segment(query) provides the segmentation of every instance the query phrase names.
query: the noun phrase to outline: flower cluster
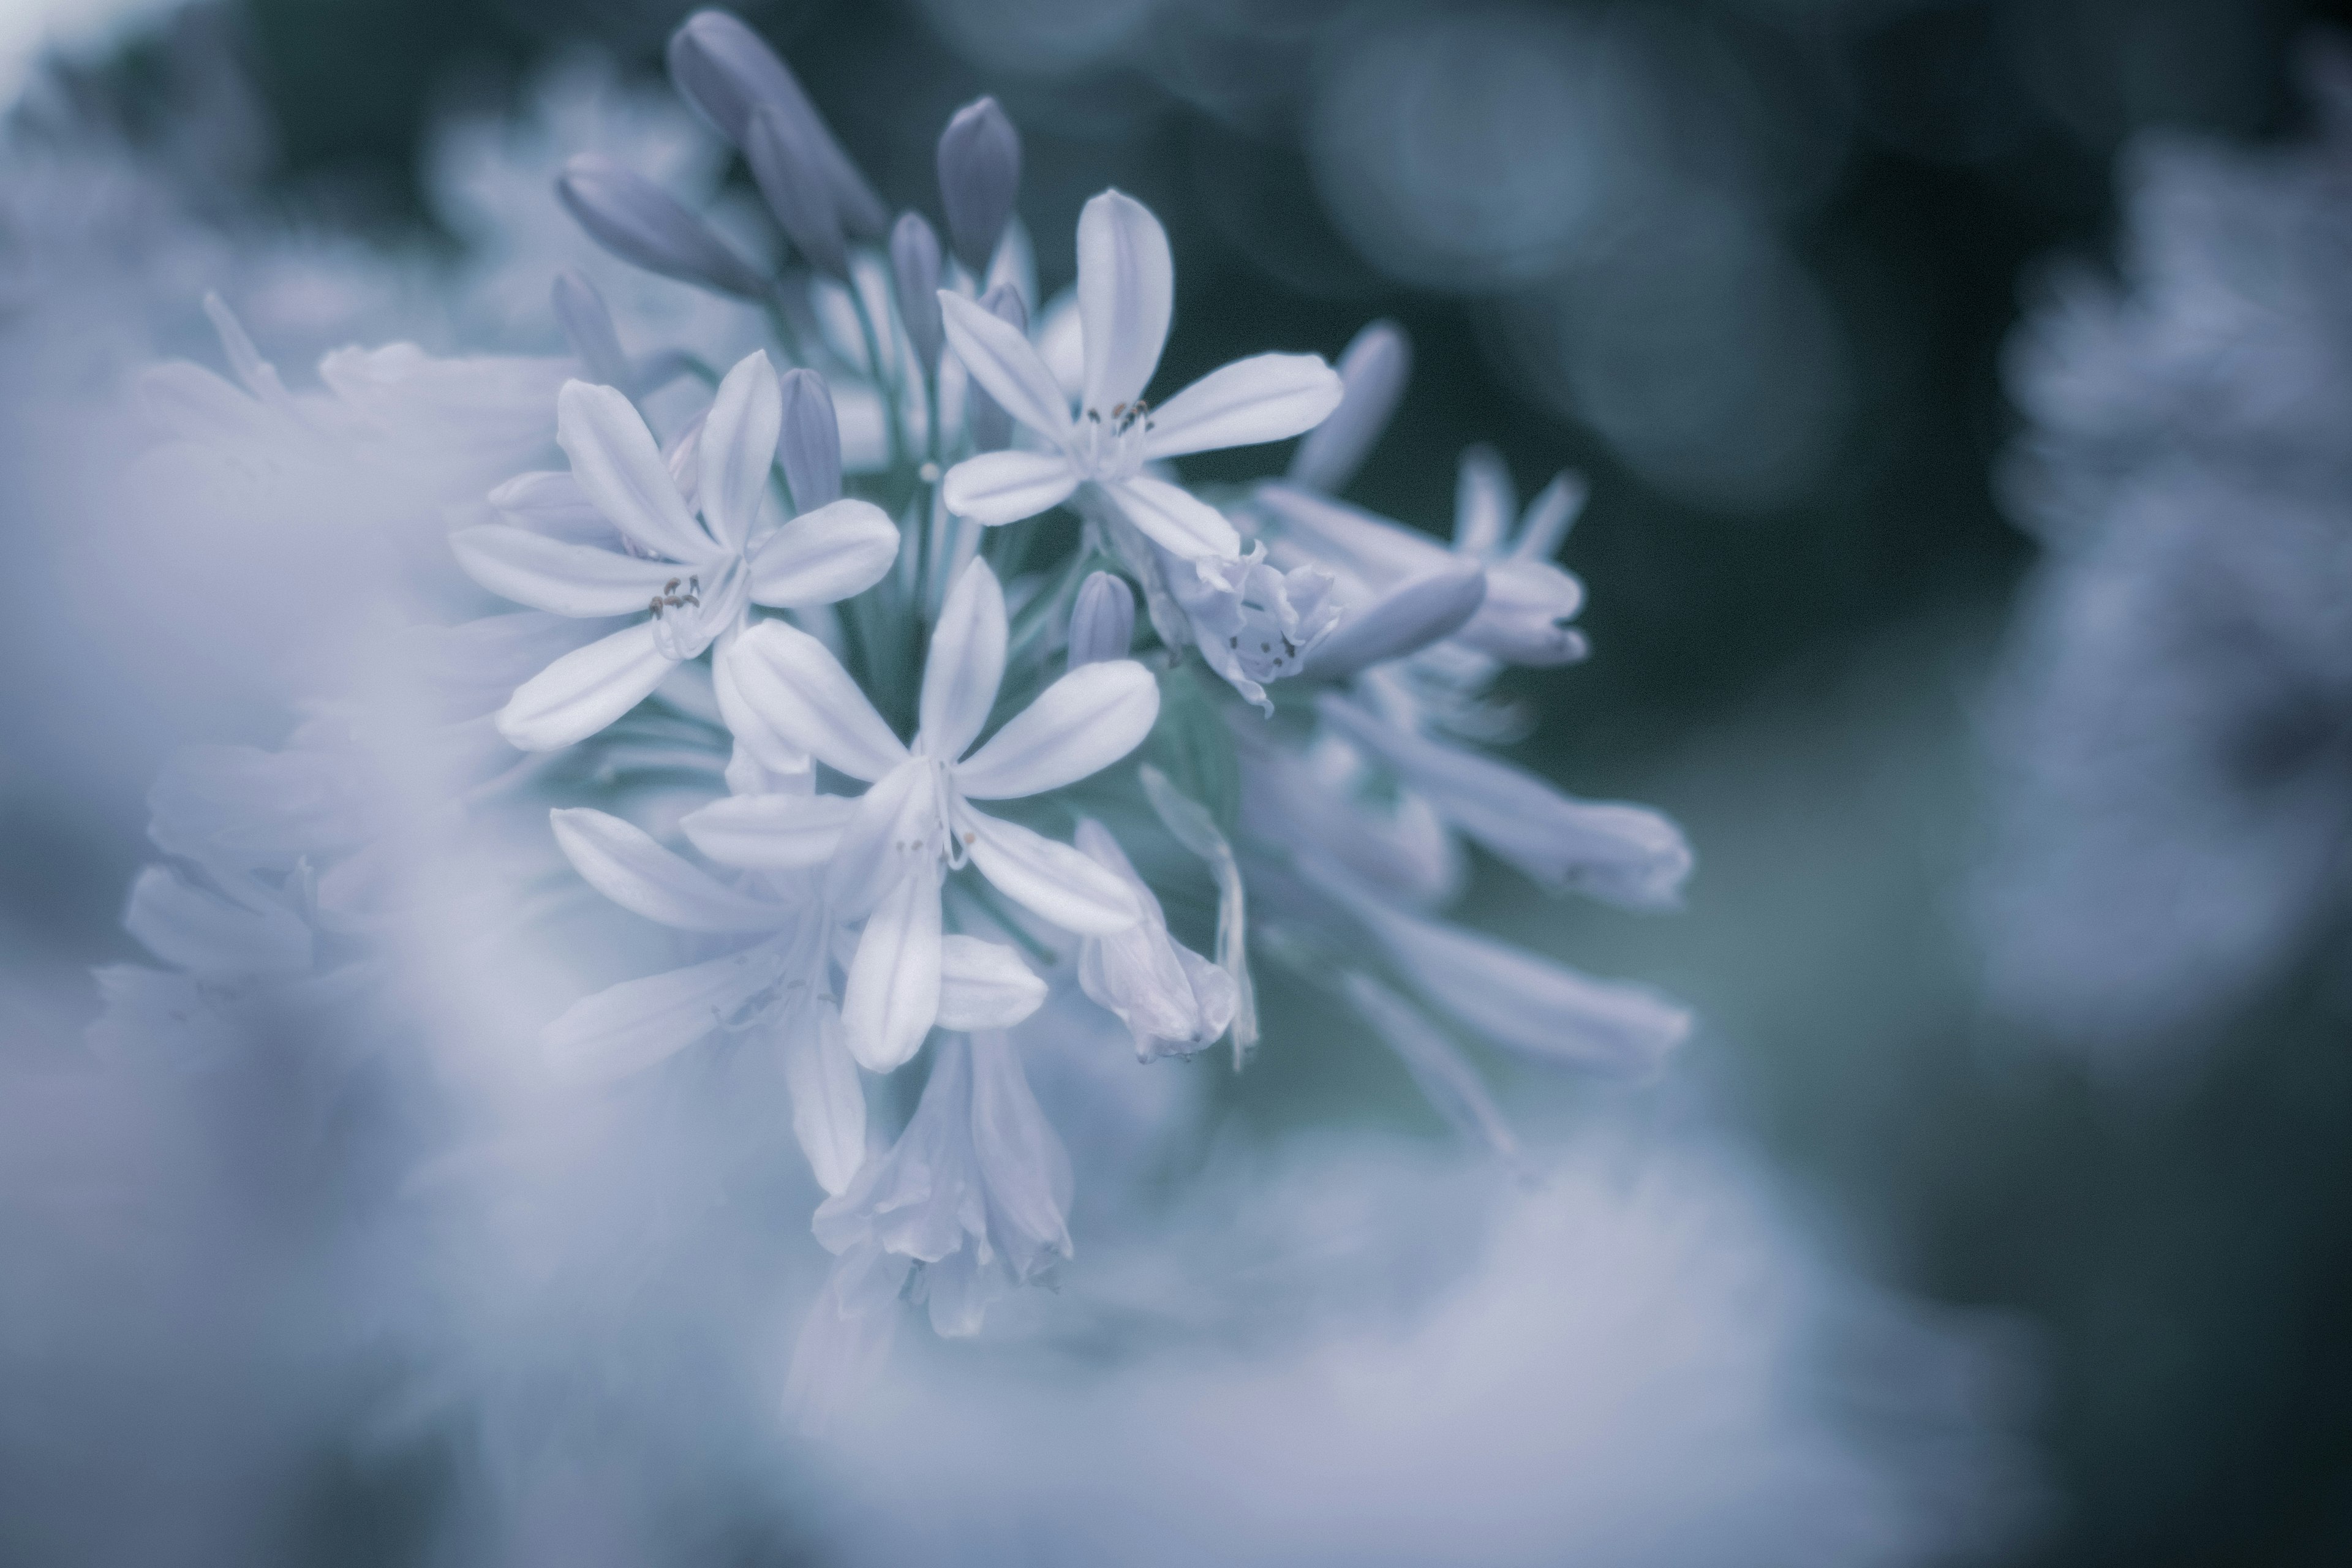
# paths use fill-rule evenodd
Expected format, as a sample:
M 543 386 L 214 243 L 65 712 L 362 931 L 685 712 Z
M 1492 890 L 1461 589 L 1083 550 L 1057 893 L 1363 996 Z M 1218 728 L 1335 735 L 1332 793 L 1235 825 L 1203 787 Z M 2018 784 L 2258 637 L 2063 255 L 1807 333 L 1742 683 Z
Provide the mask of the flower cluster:
M 1488 751 L 1522 727 L 1496 677 L 1580 658 L 1582 584 L 1553 562 L 1583 494 L 1564 474 L 1521 508 L 1494 452 L 1464 456 L 1451 544 L 1339 499 L 1400 402 L 1409 351 L 1395 327 L 1374 323 L 1339 358 L 1265 353 L 1152 397 L 1176 297 L 1168 237 L 1142 203 L 1106 190 L 1079 216 L 1075 289 L 1041 300 L 1019 219 L 1020 136 L 989 99 L 957 112 L 938 143 L 940 233 L 919 213 L 892 214 L 767 44 L 726 13 L 699 12 L 670 41 L 672 80 L 746 164 L 770 222 L 755 243 L 603 153 L 574 156 L 556 184 L 580 228 L 622 262 L 729 303 L 757 344 L 726 364 L 615 311 L 584 271 L 557 277 L 551 304 L 572 347 L 568 358 L 436 362 L 347 357 L 322 394 L 290 395 L 221 311 L 241 388 L 182 367 L 180 429 L 255 431 L 374 475 L 422 440 L 442 476 L 488 489 L 429 499 L 450 531 L 403 571 L 461 570 L 421 600 L 496 612 L 406 634 L 401 718 L 322 717 L 286 753 L 210 753 L 158 796 L 158 841 L 179 863 L 142 879 L 132 929 L 184 977 L 117 973 L 121 1005 L 204 1007 L 347 973 L 377 908 L 425 857 L 381 797 L 428 795 L 425 824 L 524 822 L 479 865 L 440 851 L 440 885 L 591 889 L 642 922 L 635 974 L 553 1006 L 540 1038 L 550 1082 L 610 1082 L 690 1052 L 771 1053 L 791 1094 L 790 1126 L 824 1196 L 814 1233 L 835 1260 L 790 1373 L 804 1420 L 835 1405 L 913 1300 L 945 1335 L 976 1331 L 991 1301 L 1074 1257 L 1072 1163 L 1024 1067 L 1080 1009 L 1132 1043 L 1138 1073 L 1227 1044 L 1236 1069 L 1260 1043 L 1259 987 L 1294 985 L 1349 1009 L 1452 1122 L 1509 1157 L 1514 1140 L 1466 1045 L 1548 1063 L 1643 1071 L 1687 1033 L 1687 1015 L 1641 986 L 1593 979 L 1448 920 L 1474 846 L 1543 884 L 1638 910 L 1671 906 L 1692 862 L 1673 825 L 1639 806 L 1577 800 Z M 1281 478 L 1213 491 L 1184 482 L 1174 458 L 1306 437 Z M 534 917 L 528 899 L 487 897 L 481 932 Z M 542 847 L 578 879 L 554 886 Z

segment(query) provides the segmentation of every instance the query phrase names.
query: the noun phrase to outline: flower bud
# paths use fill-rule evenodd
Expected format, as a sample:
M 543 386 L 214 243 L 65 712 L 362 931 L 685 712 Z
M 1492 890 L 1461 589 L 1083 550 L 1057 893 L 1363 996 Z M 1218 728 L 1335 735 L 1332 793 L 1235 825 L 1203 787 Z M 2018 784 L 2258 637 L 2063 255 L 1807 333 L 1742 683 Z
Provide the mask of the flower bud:
M 744 156 L 764 201 L 791 243 L 817 268 L 844 282 L 849 279 L 846 239 L 815 148 L 807 141 L 806 128 L 770 105 L 761 105 L 750 115 L 743 142 Z
M 1068 666 L 1073 668 L 1087 664 L 1127 658 L 1129 651 L 1135 622 L 1135 603 L 1132 591 L 1121 577 L 1099 570 L 1090 574 L 1080 586 L 1071 615 L 1068 643 Z
M 808 147 L 842 226 L 849 232 L 866 237 L 880 237 L 888 226 L 887 209 L 828 129 L 789 68 L 760 37 L 738 18 L 723 11 L 705 10 L 689 16 L 673 34 L 667 51 L 670 74 L 677 89 L 727 139 L 749 153 L 748 135 L 754 112 L 763 107 L 774 110 L 801 143 Z
M 976 277 L 984 278 L 1014 205 L 1021 173 L 1021 144 L 1018 132 L 992 97 L 983 97 L 958 110 L 942 132 L 938 145 L 937 163 L 941 195 L 952 246 L 959 259 Z
M 1461 629 L 1479 610 L 1487 592 L 1487 572 L 1476 561 L 1455 561 L 1399 584 L 1379 599 L 1349 615 L 1305 661 L 1305 673 L 1318 679 L 1345 680 L 1374 666 L 1408 656 Z
M 889 247 L 898 308 L 918 357 L 927 370 L 936 368 L 943 340 L 941 310 L 938 298 L 940 254 L 936 235 L 925 218 L 909 211 L 900 216 L 892 232 Z
M 998 451 L 1011 445 L 1013 420 L 975 381 L 971 384 L 967 411 L 967 425 L 976 451 Z M 979 304 L 1025 334 L 1028 328 L 1027 310 L 1019 291 L 1010 284 L 1000 284 L 981 297 Z
M 708 226 L 652 182 L 600 154 L 583 153 L 570 159 L 557 181 L 558 196 L 575 219 L 598 243 L 628 263 L 662 276 L 740 297 L 760 300 L 769 291 L 767 280 Z
M 817 372 L 802 366 L 786 373 L 780 380 L 782 410 L 779 452 L 796 513 L 805 513 L 840 499 L 843 492 L 841 443 L 836 415 L 830 391 Z
M 621 347 L 614 323 L 605 300 L 592 281 L 575 268 L 565 268 L 558 273 L 551 289 L 551 307 L 559 323 L 588 374 L 587 378 L 627 391 L 633 379 L 629 361 Z
M 1369 451 L 1392 418 L 1411 370 L 1410 341 L 1395 323 L 1383 320 L 1368 324 L 1352 340 L 1336 365 L 1344 387 L 1341 404 L 1318 426 L 1307 433 L 1294 455 L 1287 475 L 1293 483 L 1336 494 L 1352 479 Z

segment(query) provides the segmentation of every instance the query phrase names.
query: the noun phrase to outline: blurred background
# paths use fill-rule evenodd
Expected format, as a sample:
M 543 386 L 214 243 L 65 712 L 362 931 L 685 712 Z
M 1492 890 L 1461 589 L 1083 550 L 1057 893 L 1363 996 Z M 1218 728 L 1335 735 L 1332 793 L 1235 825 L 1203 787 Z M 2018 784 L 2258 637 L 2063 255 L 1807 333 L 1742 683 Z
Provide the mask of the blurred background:
M 2031 1429 L 2057 1498 L 2036 1564 L 2339 1563 L 2352 1560 L 2352 1014 L 2340 912 L 2326 900 L 2245 985 L 2165 1030 L 2162 1068 L 2133 1071 L 1989 986 L 1986 878 L 2002 871 L 1998 713 L 2031 683 L 2011 620 L 2040 557 L 2014 460 L 2035 445 L 2018 368 L 2023 323 L 2057 308 L 2065 278 L 2121 280 L 2138 162 L 2193 136 L 2246 147 L 2303 145 L 2325 130 L 2325 28 L 2352 8 L 2282 0 L 1684 0 L 1684 4 L 1384 4 L 1361 0 L 814 0 L 739 7 L 788 56 L 845 142 L 885 192 L 929 191 L 935 128 L 957 104 L 993 92 L 1024 131 L 1024 202 L 1046 293 L 1071 277 L 1071 226 L 1085 197 L 1113 183 L 1151 205 L 1177 244 L 1178 314 L 1166 384 L 1265 346 L 1335 354 L 1366 320 L 1392 317 L 1412 338 L 1412 387 L 1351 499 L 1423 527 L 1449 528 L 1459 450 L 1491 440 L 1528 494 L 1564 467 L 1587 475 L 1593 498 L 1563 557 L 1591 588 L 1590 663 L 1522 685 L 1547 740 L 1519 756 L 1580 794 L 1656 803 L 1683 823 L 1701 858 L 1685 912 L 1642 922 L 1540 900 L 1497 875 L 1473 906 L 1480 920 L 1599 972 L 1652 978 L 1696 1004 L 1725 1108 L 1880 1280 L 1942 1303 L 2014 1313 L 2044 1378 Z M 19 92 L 45 48 L 64 61 L 18 111 L 19 131 L 64 101 L 152 147 L 203 126 L 236 153 L 241 191 L 276 220 L 430 258 L 457 254 L 467 237 L 425 180 L 434 124 L 514 107 L 538 68 L 591 47 L 651 83 L 682 5 L 628 0 L 247 0 L 205 14 L 202 33 L 247 73 L 251 101 L 189 104 L 168 90 L 191 24 L 161 7 L 14 3 L 0 34 L 0 77 Z M 0 760 L 0 934 L 21 948 L 92 964 L 134 954 L 118 926 L 121 890 L 142 858 L 136 796 L 169 744 L 219 728 L 222 714 L 159 707 L 129 759 L 107 752 L 123 798 L 93 795 L 49 748 L 39 639 L 11 632 L 16 666 Z M 1336 1098 L 1313 1046 L 1265 1055 L 1255 1092 L 1308 1117 L 1416 1116 L 1383 1066 Z M 513 348 L 548 347 L 543 312 L 489 328 Z M 19 205 L 8 245 L 35 244 L 40 213 Z

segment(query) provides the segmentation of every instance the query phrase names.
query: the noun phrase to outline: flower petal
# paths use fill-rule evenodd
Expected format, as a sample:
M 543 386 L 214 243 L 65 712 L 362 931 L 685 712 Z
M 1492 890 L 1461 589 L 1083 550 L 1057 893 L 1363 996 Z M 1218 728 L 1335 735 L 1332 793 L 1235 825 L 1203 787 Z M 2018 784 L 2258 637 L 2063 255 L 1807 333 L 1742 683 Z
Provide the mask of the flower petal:
M 965 1030 L 1009 1027 L 1023 1022 L 1044 1004 L 1048 988 L 1011 947 L 967 936 L 952 935 L 943 938 L 940 1000 L 937 1024 L 943 1028 Z
M 1343 977 L 1351 1005 L 1398 1056 L 1432 1107 L 1457 1130 L 1482 1142 L 1506 1160 L 1517 1159 L 1518 1146 L 1477 1071 L 1459 1048 L 1405 1000 L 1368 975 L 1351 973 Z
M 850 921 L 861 917 L 906 876 L 908 868 L 936 862 L 944 851 L 944 824 L 939 820 L 935 767 L 912 759 L 887 773 L 856 803 L 825 869 L 824 893 L 837 918 Z
M 924 669 L 916 749 L 920 754 L 952 763 L 970 748 L 992 711 L 1002 682 L 1007 653 L 1008 624 L 1002 589 L 986 562 L 975 559 L 965 567 L 947 596 L 932 635 Z
M 1345 387 L 1340 405 L 1300 442 L 1286 476 L 1293 484 L 1334 493 L 1345 488 L 1391 419 L 1409 378 L 1412 356 L 1409 338 L 1394 322 L 1381 319 L 1363 327 L 1342 353 L 1335 370 Z
M 751 597 L 760 604 L 784 608 L 805 608 L 851 598 L 882 579 L 896 558 L 900 543 L 899 531 L 877 507 L 863 500 L 842 499 L 794 518 L 765 538 L 751 554 Z
M 1240 554 L 1241 537 L 1220 511 L 1174 484 L 1139 475 L 1101 486 L 1134 526 L 1163 548 L 1185 559 L 1226 559 Z
M 756 350 L 735 365 L 721 381 L 704 422 L 698 444 L 699 481 L 697 494 L 705 521 L 720 546 L 730 552 L 742 548 L 765 494 L 781 429 L 782 396 L 774 372 L 764 352 Z
M 1517 510 L 1516 491 L 1507 465 L 1494 447 L 1481 444 L 1467 447 L 1461 456 L 1457 476 L 1454 548 L 1456 552 L 1478 558 L 1488 557 L 1500 548 Z
M 1318 426 L 1339 404 L 1344 391 L 1339 376 L 1319 355 L 1265 353 L 1228 363 L 1191 384 L 1149 416 L 1150 426 L 1144 446 L 1146 458 L 1157 459 L 1190 453 L 1260 444 L 1286 438 Z
M 572 744 L 606 728 L 659 686 L 675 666 L 655 643 L 655 623 L 648 618 L 564 655 L 519 688 L 497 716 L 497 729 L 510 743 L 524 751 L 550 751 Z
M 481 586 L 517 603 L 566 616 L 583 618 L 644 611 L 680 574 L 675 563 L 634 557 L 586 544 L 563 542 L 525 529 L 506 524 L 486 524 L 455 531 L 448 539 L 461 568 Z
M 1464 560 L 1402 583 L 1369 605 L 1351 613 L 1332 635 L 1316 647 L 1304 662 L 1304 674 L 1330 680 L 1345 680 L 1375 665 L 1409 655 L 1457 631 L 1475 615 L 1486 594 L 1487 572 L 1478 562 Z
M 1068 459 L 1060 453 L 1007 449 L 984 453 L 959 463 L 949 470 L 943 481 L 944 502 L 951 512 L 991 526 L 1024 520 L 1058 505 L 1076 489 L 1080 479 Z
M 739 691 L 762 720 L 786 740 L 843 773 L 869 782 L 879 778 L 908 758 L 908 752 L 831 652 L 816 637 L 773 619 L 749 629 L 737 641 L 730 668 Z
M 822 865 L 831 857 L 857 803 L 850 797 L 812 795 L 762 794 L 725 797 L 685 816 L 678 824 L 690 842 L 705 856 L 724 865 L 767 870 L 797 869 Z
M 764 942 L 728 957 L 618 984 L 578 1001 L 549 1025 L 541 1035 L 541 1048 L 551 1066 L 568 1078 L 601 1081 L 639 1071 L 695 1043 L 720 1026 L 777 978 L 777 954 L 772 944 Z
M 572 473 L 584 495 L 617 527 L 639 545 L 685 563 L 698 563 L 717 552 L 713 542 L 690 516 L 649 429 L 625 396 L 615 388 L 575 381 L 566 382 L 558 395 L 557 441 L 571 460 Z
M 1150 672 L 1131 659 L 1119 659 L 1085 665 L 1058 679 L 956 769 L 957 786 L 963 795 L 974 799 L 1009 799 L 1041 794 L 1091 775 L 1128 754 L 1149 734 L 1159 712 L 1160 690 Z
M 646 831 L 618 817 L 588 808 L 556 808 L 550 816 L 558 845 L 586 882 L 613 901 L 650 920 L 682 930 L 718 932 L 774 930 L 787 916 L 778 905 L 740 894 L 653 839 Z
M 740 634 L 724 635 L 712 650 L 710 667 L 713 691 L 722 721 L 734 739 L 736 747 L 767 773 L 787 775 L 808 773 L 814 766 L 808 753 L 780 734 L 759 715 L 743 694 L 736 675 Z
M 1120 879 L 1074 847 L 1050 840 L 1023 826 L 977 812 L 966 811 L 960 826 L 967 836 L 971 862 L 1000 891 L 1054 924 L 1078 934 L 1099 935 L 1125 930 L 1143 917 L 1139 904 Z
M 793 1101 L 792 1121 L 795 1136 L 821 1186 L 831 1195 L 846 1190 L 866 1155 L 866 1107 L 857 1068 L 847 1048 L 845 1029 L 836 1007 L 820 1003 L 800 1008 L 780 1029 L 778 1040 L 787 1088 Z
M 1281 526 L 1281 536 L 1377 584 L 1440 568 L 1453 553 L 1425 533 L 1366 511 L 1279 482 L 1259 486 L 1255 499 Z
M 1074 1193 L 1070 1157 L 1028 1084 L 1011 1038 L 992 1029 L 971 1037 L 971 1141 L 979 1174 L 987 1190 L 991 1239 L 1003 1251 L 1016 1279 L 1026 1283 L 1057 1257 L 1068 1258 L 1073 1251 L 1066 1223 Z
M 1134 403 L 1146 389 L 1164 347 L 1172 311 L 1173 264 L 1164 229 L 1146 206 L 1117 190 L 1107 190 L 1085 205 L 1077 229 L 1077 286 L 1086 367 L 1082 407 L 1108 415 L 1115 406 Z
M 1067 403 L 1038 353 L 1023 332 L 980 305 L 945 289 L 939 292 L 946 339 L 974 380 L 1014 419 L 1057 443 L 1066 439 L 1072 426 Z
M 879 1074 L 894 1070 L 916 1055 L 938 1016 L 940 1002 L 942 952 L 940 889 L 935 875 L 921 873 L 903 878 L 869 916 L 849 968 L 842 1010 L 848 1047 L 859 1065 Z
M 1521 521 L 1519 532 L 1510 545 L 1510 554 L 1514 559 L 1549 562 L 1583 509 L 1589 489 L 1581 477 L 1563 470 L 1529 503 Z

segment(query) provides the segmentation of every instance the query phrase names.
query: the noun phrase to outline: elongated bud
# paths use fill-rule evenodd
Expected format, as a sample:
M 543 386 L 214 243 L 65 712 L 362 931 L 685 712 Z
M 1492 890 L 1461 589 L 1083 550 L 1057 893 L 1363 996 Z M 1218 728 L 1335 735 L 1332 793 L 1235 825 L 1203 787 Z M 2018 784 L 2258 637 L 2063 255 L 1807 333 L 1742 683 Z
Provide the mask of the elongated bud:
M 1014 205 L 1020 180 L 1022 151 L 1018 132 L 992 97 L 982 97 L 956 112 L 942 132 L 937 148 L 938 174 L 951 244 L 958 258 L 975 277 L 984 278 Z
M 846 241 L 832 192 L 825 181 L 816 148 L 809 144 L 803 129 L 773 107 L 764 105 L 752 111 L 742 143 L 745 159 L 767 206 L 792 244 L 817 268 L 845 282 L 849 276 Z
M 937 367 L 943 340 L 943 326 L 938 293 L 941 258 L 937 237 L 929 223 L 919 215 L 909 211 L 899 217 L 892 232 L 889 246 L 898 307 L 912 343 L 926 370 Z
M 976 451 L 1002 450 L 1011 443 L 1013 424 L 1012 416 L 1004 411 L 974 382 L 971 384 L 966 423 Z M 995 286 L 981 298 L 979 304 L 1024 333 L 1028 331 L 1028 313 L 1019 290 L 1008 283 Z
M 1129 651 L 1135 622 L 1135 602 L 1131 589 L 1121 577 L 1100 570 L 1090 574 L 1080 586 L 1071 615 L 1067 663 L 1072 669 L 1087 664 L 1127 658 Z
M 887 209 L 829 130 L 790 68 L 759 36 L 737 17 L 722 11 L 704 10 L 690 16 L 673 34 L 667 51 L 669 72 L 677 89 L 726 138 L 749 154 L 749 131 L 754 113 L 764 106 L 776 111 L 798 142 L 810 148 L 840 223 L 852 234 L 877 239 L 887 230 Z
M 574 268 L 560 270 L 551 288 L 551 307 L 559 323 L 591 379 L 626 391 L 633 378 L 629 362 L 620 344 L 609 307 L 592 281 Z
M 650 181 L 602 155 L 588 153 L 570 159 L 556 184 L 559 197 L 576 220 L 599 244 L 631 264 L 666 277 L 740 297 L 759 300 L 768 292 L 768 281 L 706 225 Z
M 1348 679 L 1376 665 L 1410 655 L 1459 630 L 1476 614 L 1486 597 L 1487 576 L 1476 561 L 1459 561 L 1401 584 L 1375 602 L 1349 615 L 1336 630 L 1307 656 L 1304 673 L 1319 679 Z
M 782 411 L 779 452 L 796 513 L 805 513 L 840 499 L 843 492 L 841 444 L 836 414 L 828 386 L 815 371 L 803 367 L 792 370 L 780 378 Z
M 1397 324 L 1381 319 L 1363 327 L 1344 351 L 1336 368 L 1345 388 L 1340 405 L 1318 426 L 1307 432 L 1295 453 L 1287 474 L 1292 482 L 1334 494 L 1345 488 L 1392 417 L 1411 371 L 1410 342 Z

